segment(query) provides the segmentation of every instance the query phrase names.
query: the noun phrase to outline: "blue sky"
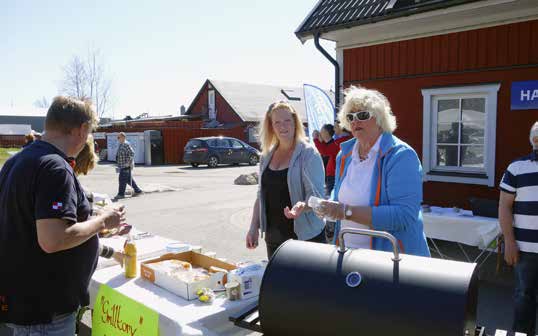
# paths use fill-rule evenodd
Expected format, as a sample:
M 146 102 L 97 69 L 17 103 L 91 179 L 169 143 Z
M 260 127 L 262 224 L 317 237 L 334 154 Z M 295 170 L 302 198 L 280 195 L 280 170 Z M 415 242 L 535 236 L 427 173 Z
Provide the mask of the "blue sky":
M 115 101 L 111 113 L 118 117 L 149 112 L 153 115 L 177 114 L 181 105 L 188 107 L 206 78 L 280 85 L 301 85 L 306 82 L 330 89 L 333 78 L 333 66 L 315 49 L 312 39 L 304 45 L 294 36 L 294 31 L 318 0 L 217 0 L 91 1 L 0 0 L 0 106 L 30 106 L 35 100 L 44 96 L 50 99 L 58 93 L 59 82 L 63 77 L 62 69 L 74 55 L 84 56 L 89 48 L 98 49 L 102 55 L 113 83 L 112 90 Z M 321 43 L 334 57 L 334 42 Z

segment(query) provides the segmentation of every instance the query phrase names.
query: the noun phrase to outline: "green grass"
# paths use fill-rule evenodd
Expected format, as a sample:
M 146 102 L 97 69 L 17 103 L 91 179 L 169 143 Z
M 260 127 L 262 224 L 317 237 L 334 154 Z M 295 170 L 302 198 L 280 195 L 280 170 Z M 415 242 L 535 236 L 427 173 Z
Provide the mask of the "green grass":
M 21 150 L 20 148 L 0 148 L 0 166 L 2 166 L 6 160 L 10 158 L 12 156 L 8 153 L 11 152 L 17 152 Z

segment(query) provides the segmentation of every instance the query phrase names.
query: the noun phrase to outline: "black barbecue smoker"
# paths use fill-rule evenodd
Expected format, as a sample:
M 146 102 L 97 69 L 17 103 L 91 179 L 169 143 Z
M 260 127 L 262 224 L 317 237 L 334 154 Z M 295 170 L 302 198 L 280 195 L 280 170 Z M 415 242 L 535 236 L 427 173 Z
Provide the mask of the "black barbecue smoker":
M 383 335 L 415 336 L 426 335 L 449 336 L 482 335 L 485 329 L 476 326 L 476 314 L 478 287 L 476 264 L 451 261 L 400 254 L 395 237 L 385 232 L 366 230 L 345 229 L 340 232 L 338 246 L 292 240 L 287 241 L 275 253 L 266 268 L 261 287 L 258 304 L 230 318 L 236 325 L 268 335 Z M 349 234 L 358 234 L 386 238 L 392 242 L 393 253 L 361 249 L 346 249 L 345 236 Z

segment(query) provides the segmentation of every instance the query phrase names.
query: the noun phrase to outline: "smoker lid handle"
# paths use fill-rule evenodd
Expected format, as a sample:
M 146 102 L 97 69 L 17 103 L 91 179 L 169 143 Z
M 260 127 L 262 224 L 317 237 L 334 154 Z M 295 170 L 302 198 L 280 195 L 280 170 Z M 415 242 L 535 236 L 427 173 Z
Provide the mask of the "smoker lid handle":
M 388 232 L 364 229 L 355 229 L 345 228 L 340 231 L 339 236 L 339 252 L 344 253 L 346 250 L 344 236 L 346 234 L 350 234 L 367 235 L 367 236 L 383 238 L 388 239 L 392 244 L 394 257 L 393 258 L 394 261 L 400 261 L 398 244 L 396 238 Z

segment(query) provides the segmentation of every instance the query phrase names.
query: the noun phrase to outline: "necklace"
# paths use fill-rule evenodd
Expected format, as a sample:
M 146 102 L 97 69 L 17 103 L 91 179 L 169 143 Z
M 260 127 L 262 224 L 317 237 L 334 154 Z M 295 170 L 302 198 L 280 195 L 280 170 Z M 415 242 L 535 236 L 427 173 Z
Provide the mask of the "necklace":
M 361 150 L 360 145 L 358 150 L 359 154 L 359 158 L 361 162 L 366 160 L 368 159 L 368 155 L 370 150 L 372 146 L 369 145 L 368 148 L 369 146 L 368 150 L 365 150 L 366 154 L 361 154 Z

